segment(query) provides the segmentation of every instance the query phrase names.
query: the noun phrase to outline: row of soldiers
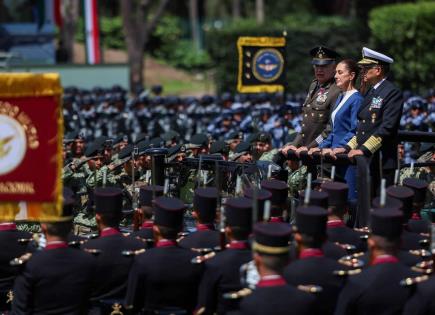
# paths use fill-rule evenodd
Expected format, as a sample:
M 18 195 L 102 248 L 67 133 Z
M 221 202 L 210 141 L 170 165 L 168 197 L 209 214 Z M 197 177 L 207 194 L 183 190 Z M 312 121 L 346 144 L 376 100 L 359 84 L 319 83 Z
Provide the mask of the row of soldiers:
M 435 314 L 433 299 L 435 280 L 430 276 L 433 264 L 430 249 L 431 223 L 419 215 L 425 201 L 427 183 L 417 179 L 405 179 L 402 185 L 387 187 L 372 203 L 370 226 L 356 230 L 346 226 L 348 185 L 328 180 L 312 191 L 310 179 L 305 190 L 300 191 L 301 205 L 293 211 L 288 205 L 288 183 L 275 179 L 265 179 L 258 184 L 242 185 L 242 191 L 235 196 L 223 196 L 216 187 L 199 187 L 195 189 L 192 210 L 180 199 L 170 196 L 164 186 L 144 185 L 139 188 L 139 203 L 131 233 L 122 232 L 120 224 L 124 215 L 122 189 L 115 187 L 97 187 L 93 190 L 94 212 L 98 233 L 84 237 L 73 234 L 74 208 L 80 196 L 65 188 L 62 219 L 58 222 L 41 222 L 43 240 L 34 241 L 29 233 L 18 231 L 14 222 L 0 223 L 1 270 L 2 309 L 11 308 L 11 314 L 156 314 L 400 314 Z M 195 229 L 186 229 L 186 212 L 190 212 L 195 221 Z

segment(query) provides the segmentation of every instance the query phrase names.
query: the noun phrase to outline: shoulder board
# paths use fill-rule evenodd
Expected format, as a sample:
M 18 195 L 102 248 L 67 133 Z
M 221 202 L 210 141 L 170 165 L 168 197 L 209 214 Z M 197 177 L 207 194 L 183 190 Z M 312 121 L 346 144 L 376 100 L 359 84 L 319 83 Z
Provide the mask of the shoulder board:
M 369 227 L 363 227 L 361 228 L 354 228 L 354 231 L 362 233 L 368 233 L 370 232 Z
M 409 250 L 409 253 L 413 255 L 419 256 L 425 258 L 431 257 L 431 253 L 427 250 L 423 249 L 418 249 L 414 250 Z
M 79 240 L 81 241 L 74 240 L 76 241 L 72 241 L 68 242 L 68 246 L 70 247 L 79 248 L 84 242 L 85 244 L 85 240 Z
M 227 300 L 235 300 L 240 299 L 249 295 L 254 291 L 248 288 L 245 288 L 238 291 L 231 292 L 225 293 L 223 294 L 223 298 Z
M 358 268 L 359 269 L 347 270 L 337 270 L 333 271 L 333 273 L 334 275 L 342 277 L 355 275 L 361 273 L 362 271 L 362 269 Z
M 323 288 L 321 286 L 315 285 L 298 285 L 297 288 L 299 290 L 307 293 L 311 293 L 314 294 L 319 293 L 323 291 Z
M 18 240 L 17 238 L 17 242 L 21 244 L 26 244 L 34 240 L 33 238 L 19 238 Z
M 145 251 L 145 249 L 140 249 L 138 250 L 125 250 L 121 252 L 123 256 L 128 257 L 139 255 L 144 253 Z
M 216 255 L 216 253 L 212 251 L 205 255 L 199 256 L 194 257 L 191 261 L 192 264 L 200 264 L 212 258 Z
M 411 269 L 412 270 L 416 272 L 418 272 L 422 274 L 428 274 L 428 275 L 432 274 L 432 268 L 420 268 L 416 266 L 412 266 Z
M 191 248 L 192 251 L 197 252 L 201 254 L 206 254 L 211 252 L 215 250 L 211 248 Z
M 139 240 L 148 244 L 152 244 L 154 243 L 154 239 L 150 238 L 143 238 L 139 236 L 134 237 Z
M 428 280 L 430 276 L 426 275 L 422 275 L 422 276 L 406 278 L 400 281 L 400 285 L 406 287 L 412 286 L 417 284 Z
M 101 254 L 102 251 L 99 249 L 95 249 L 85 248 L 84 251 L 96 256 L 99 256 L 97 255 Z
M 349 256 L 345 256 L 339 259 L 338 262 L 343 265 L 353 268 L 360 268 L 364 266 L 364 262 L 361 260 L 356 258 L 351 255 L 347 255 Z
M 21 256 L 13 259 L 13 260 L 10 261 L 10 265 L 13 266 L 19 266 L 24 264 L 31 258 L 32 254 L 33 253 L 26 253 Z
M 88 239 L 95 239 L 99 237 L 99 234 L 97 233 L 93 233 L 88 235 L 85 237 Z
M 345 244 L 337 242 L 334 243 L 339 246 L 345 250 L 349 252 L 353 252 L 352 251 L 356 250 L 356 246 L 349 244 Z
M 179 234 L 178 232 L 178 237 L 176 241 L 179 242 L 184 238 L 190 234 L 187 232 L 180 232 Z
M 432 268 L 433 264 L 433 261 L 431 260 L 424 260 L 426 261 L 422 261 L 416 264 L 415 267 L 419 268 L 424 269 Z
M 361 240 L 367 240 L 369 236 L 368 234 L 363 234 L 359 236 Z

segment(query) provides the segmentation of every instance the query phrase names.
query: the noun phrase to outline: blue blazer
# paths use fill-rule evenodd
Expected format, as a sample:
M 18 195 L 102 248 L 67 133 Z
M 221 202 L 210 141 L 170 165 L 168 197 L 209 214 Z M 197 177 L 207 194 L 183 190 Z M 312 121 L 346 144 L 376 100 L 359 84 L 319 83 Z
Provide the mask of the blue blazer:
M 357 124 L 358 120 L 357 116 L 363 97 L 359 92 L 355 92 L 352 96 L 350 96 L 340 109 L 335 116 L 334 125 L 330 119 L 330 125 L 333 126 L 332 130 L 324 140 L 319 144 L 319 148 L 329 148 L 344 147 L 356 133 Z M 344 94 L 340 94 L 334 106 L 331 111 L 331 115 L 342 99 Z

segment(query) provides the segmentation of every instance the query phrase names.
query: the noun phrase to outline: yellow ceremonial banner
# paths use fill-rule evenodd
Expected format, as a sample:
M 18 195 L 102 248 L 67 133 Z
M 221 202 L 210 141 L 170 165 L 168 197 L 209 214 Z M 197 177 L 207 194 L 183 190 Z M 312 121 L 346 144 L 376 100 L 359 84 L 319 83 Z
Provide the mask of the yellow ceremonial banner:
M 239 58 L 238 70 L 237 91 L 241 93 L 261 93 L 266 92 L 268 93 L 283 92 L 286 84 L 286 77 L 285 73 L 286 63 L 286 41 L 285 37 L 238 37 L 237 46 Z
M 25 73 L 0 73 L 0 221 L 22 220 L 37 221 L 57 221 L 60 217 L 62 209 L 62 152 L 63 120 L 61 108 L 61 101 L 62 89 L 59 75 L 54 73 L 39 74 Z

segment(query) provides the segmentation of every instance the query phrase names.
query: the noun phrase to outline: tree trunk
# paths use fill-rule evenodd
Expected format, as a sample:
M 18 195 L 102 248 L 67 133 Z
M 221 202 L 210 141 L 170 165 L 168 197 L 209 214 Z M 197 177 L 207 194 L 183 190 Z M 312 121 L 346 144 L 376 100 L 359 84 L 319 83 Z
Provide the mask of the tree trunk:
M 264 0 L 256 0 L 256 19 L 258 24 L 263 24 L 264 22 L 265 17 L 264 10 Z
M 79 1 L 73 0 L 65 0 L 61 2 L 62 6 L 61 11 L 62 9 L 63 26 L 62 30 L 61 35 L 63 46 L 66 52 L 68 57 L 67 62 L 73 62 L 74 58 L 74 46 L 76 27 L 79 14 Z
M 148 0 L 143 0 L 139 1 L 139 5 L 135 5 L 136 2 L 131 0 L 120 0 L 121 9 L 121 13 L 123 21 L 123 28 L 126 42 L 130 71 L 130 91 L 135 92 L 143 86 L 144 53 L 144 49 L 161 16 L 170 0 L 160 0 L 159 4 L 151 19 L 148 14 L 149 13 L 152 1 Z
M 241 5 L 240 0 L 232 0 L 232 15 L 234 20 L 239 19 L 241 16 Z
M 197 52 L 200 48 L 200 37 L 199 28 L 198 7 L 198 1 L 196 0 L 189 0 L 189 16 L 191 29 L 193 45 Z

